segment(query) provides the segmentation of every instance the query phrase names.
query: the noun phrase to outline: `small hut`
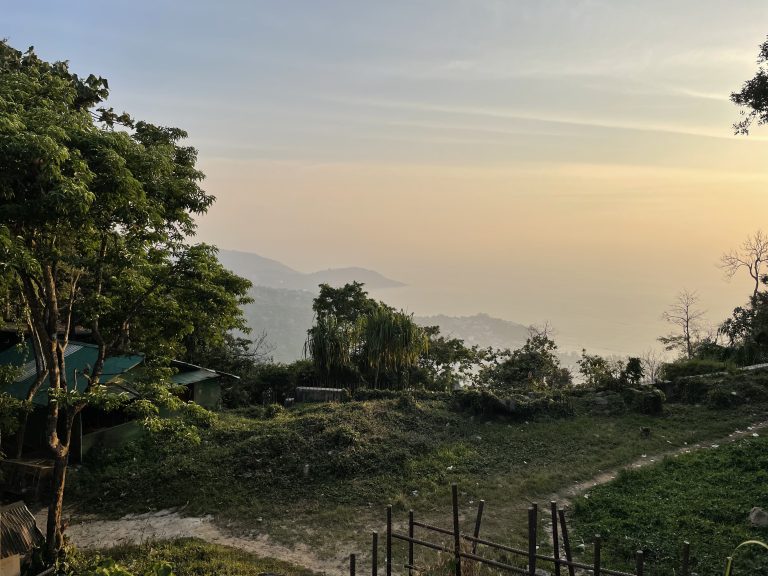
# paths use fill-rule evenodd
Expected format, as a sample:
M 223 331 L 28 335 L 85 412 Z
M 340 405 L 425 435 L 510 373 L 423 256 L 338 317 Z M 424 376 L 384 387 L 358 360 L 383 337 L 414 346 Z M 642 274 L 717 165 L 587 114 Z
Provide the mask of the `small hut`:
M 0 575 L 5 576 L 20 576 L 22 566 L 29 561 L 33 551 L 44 544 L 44 536 L 38 528 L 34 517 L 24 502 L 20 501 L 9 505 L 0 506 Z

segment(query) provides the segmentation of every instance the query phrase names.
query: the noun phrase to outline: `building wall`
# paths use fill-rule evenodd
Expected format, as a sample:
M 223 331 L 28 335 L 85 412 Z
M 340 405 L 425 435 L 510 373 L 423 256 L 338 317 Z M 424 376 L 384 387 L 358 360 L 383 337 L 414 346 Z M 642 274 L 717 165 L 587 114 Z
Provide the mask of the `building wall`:
M 135 421 L 130 421 L 113 427 L 101 429 L 91 433 L 83 435 L 82 440 L 82 457 L 84 458 L 94 447 L 101 446 L 107 448 L 119 448 L 140 437 L 146 432 L 141 424 Z
M 14 555 L 1 559 L 0 560 L 0 576 L 20 576 L 21 558 L 19 555 Z
M 198 382 L 193 385 L 193 398 L 194 402 L 208 409 L 216 409 L 220 407 L 222 399 L 221 390 L 221 386 L 218 380 L 207 380 Z

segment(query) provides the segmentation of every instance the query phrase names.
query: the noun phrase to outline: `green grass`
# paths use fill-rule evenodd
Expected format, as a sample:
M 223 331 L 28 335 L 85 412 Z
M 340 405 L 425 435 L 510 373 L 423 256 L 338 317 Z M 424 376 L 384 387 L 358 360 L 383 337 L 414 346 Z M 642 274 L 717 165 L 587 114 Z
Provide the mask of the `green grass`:
M 72 566 L 72 574 L 80 574 L 94 568 L 105 558 L 114 559 L 118 564 L 137 576 L 149 574 L 153 565 L 158 562 L 167 562 L 172 566 L 175 576 L 258 576 L 268 573 L 284 576 L 315 576 L 315 573 L 298 566 L 270 558 L 264 558 L 229 547 L 207 543 L 193 539 L 181 539 L 130 546 L 121 546 L 98 552 L 90 551 L 78 552 Z
M 203 432 L 200 445 L 181 447 L 170 442 L 141 442 L 119 452 L 105 453 L 73 475 L 67 501 L 83 512 L 94 512 L 112 516 L 178 506 L 190 515 L 213 513 L 217 519 L 249 534 L 266 532 L 281 542 L 305 541 L 322 555 L 326 549 L 333 553 L 338 541 L 352 542 L 361 552 L 369 529 L 382 529 L 384 505 L 393 503 L 398 520 L 404 518 L 406 509 L 413 508 L 419 516 L 446 525 L 450 518 L 449 483 L 459 482 L 462 510 L 470 521 L 479 498 L 487 500 L 484 534 L 513 541 L 522 538 L 526 501 L 540 499 L 603 471 L 632 461 L 644 454 L 655 454 L 701 440 L 723 437 L 735 429 L 767 416 L 764 405 L 714 412 L 703 407 L 670 405 L 662 418 L 632 414 L 525 422 L 483 421 L 449 411 L 443 402 L 380 400 L 340 404 L 301 406 L 264 421 L 226 412 L 210 429 Z M 651 427 L 651 439 L 639 437 L 640 426 Z
M 654 567 L 647 574 L 674 574 L 673 569 L 679 568 L 681 546 L 684 540 L 690 541 L 692 557 L 696 560 L 693 570 L 702 576 L 722 575 L 725 559 L 740 542 L 750 539 L 768 540 L 768 528 L 751 528 L 746 520 L 753 505 L 768 508 L 768 438 L 749 438 L 668 459 L 657 465 L 623 473 L 613 482 L 590 491 L 589 498 L 578 499 L 575 515 L 575 533 L 589 543 L 592 535 L 600 533 L 604 542 L 604 556 L 615 565 L 631 565 L 636 550 L 643 550 Z M 733 575 L 768 574 L 768 554 L 761 550 L 739 552 L 735 560 Z

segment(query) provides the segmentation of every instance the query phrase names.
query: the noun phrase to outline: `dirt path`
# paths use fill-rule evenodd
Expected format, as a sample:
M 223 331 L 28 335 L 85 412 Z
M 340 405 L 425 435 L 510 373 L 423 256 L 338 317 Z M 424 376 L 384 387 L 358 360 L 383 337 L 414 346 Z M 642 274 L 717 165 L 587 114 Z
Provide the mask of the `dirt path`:
M 608 483 L 615 478 L 621 470 L 637 469 L 660 461 L 668 457 L 672 457 L 702 449 L 715 448 L 722 444 L 735 441 L 741 438 L 753 435 L 758 435 L 758 431 L 768 428 L 768 421 L 760 421 L 749 426 L 744 430 L 736 430 L 724 438 L 706 442 L 702 441 L 673 450 L 651 455 L 645 455 L 641 458 L 629 464 L 611 470 L 603 471 L 588 480 L 579 482 L 568 488 L 551 495 L 550 500 L 558 501 L 563 506 L 567 506 L 575 496 L 580 495 L 597 486 Z
M 305 545 L 298 543 L 288 546 L 276 543 L 266 534 L 251 536 L 238 536 L 215 524 L 212 516 L 198 517 L 186 517 L 173 510 L 163 510 L 158 512 L 128 515 L 118 520 L 103 520 L 96 517 L 74 517 L 66 532 L 74 544 L 82 548 L 107 548 L 122 544 L 137 544 L 148 541 L 192 537 L 212 543 L 230 546 L 265 557 L 270 557 L 290 562 L 320 573 L 335 574 L 343 573 L 347 570 L 345 553 L 336 554 L 333 560 L 322 559 Z M 604 471 L 589 480 L 578 483 L 556 494 L 550 496 L 565 506 L 575 497 L 598 485 L 604 484 L 614 479 L 620 470 L 637 468 L 657 462 L 664 458 L 716 446 L 758 433 L 757 431 L 768 428 L 768 421 L 763 421 L 732 433 L 727 437 L 715 441 L 701 442 L 672 451 L 646 456 L 632 463 L 612 470 Z M 38 519 L 38 525 L 45 525 L 44 511 Z M 339 550 L 346 549 L 343 542 L 338 542 Z
M 211 543 L 229 546 L 264 557 L 274 558 L 289 562 L 320 573 L 338 574 L 346 571 L 343 559 L 332 561 L 320 559 L 305 545 L 299 543 L 287 546 L 276 543 L 266 534 L 249 537 L 235 536 L 215 524 L 212 516 L 198 517 L 183 516 L 173 510 L 162 510 L 157 512 L 142 514 L 129 514 L 118 520 L 105 520 L 94 517 L 75 517 L 65 532 L 76 546 L 87 549 L 102 549 L 125 544 L 139 544 L 149 541 L 183 538 L 197 538 Z M 45 526 L 45 511 L 41 511 L 37 516 L 38 526 Z

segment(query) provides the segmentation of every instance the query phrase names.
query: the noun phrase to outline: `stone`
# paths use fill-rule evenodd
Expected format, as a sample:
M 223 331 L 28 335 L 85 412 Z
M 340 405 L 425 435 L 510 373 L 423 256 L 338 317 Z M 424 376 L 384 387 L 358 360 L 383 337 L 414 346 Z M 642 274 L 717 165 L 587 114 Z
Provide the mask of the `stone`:
M 763 509 L 759 507 L 753 507 L 749 514 L 749 521 L 752 527 L 759 527 L 761 528 L 768 527 L 768 513 Z

